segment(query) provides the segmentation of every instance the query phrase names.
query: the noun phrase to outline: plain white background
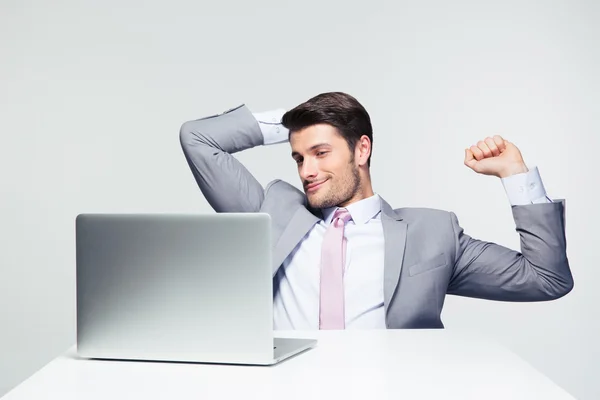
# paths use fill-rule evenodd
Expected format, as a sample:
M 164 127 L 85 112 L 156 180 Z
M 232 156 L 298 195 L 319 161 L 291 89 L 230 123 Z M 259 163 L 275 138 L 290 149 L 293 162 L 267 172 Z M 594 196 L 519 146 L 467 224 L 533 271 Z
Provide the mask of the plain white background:
M 74 218 L 80 212 L 212 212 L 194 182 L 179 147 L 178 130 L 184 121 L 224 111 L 245 102 L 255 112 L 281 107 L 288 109 L 324 91 L 344 91 L 356 96 L 370 112 L 375 130 L 372 171 L 375 190 L 394 206 L 421 206 L 453 210 L 469 235 L 519 249 L 519 239 L 505 193 L 498 178 L 478 175 L 463 165 L 464 149 L 489 135 L 499 133 L 519 146 L 528 164 L 538 166 L 550 197 L 567 199 L 567 244 L 576 287 L 567 297 L 550 303 L 514 304 L 448 297 L 443 315 L 446 328 L 480 331 L 502 342 L 575 396 L 584 399 L 600 398 L 600 346 L 598 245 L 595 238 L 600 221 L 596 195 L 600 92 L 599 3 L 592 1 L 422 1 L 416 2 L 281 1 L 225 2 L 171 1 L 74 1 L 6 0 L 0 3 L 0 120 L 0 396 L 70 346 L 75 341 L 75 287 Z M 299 186 L 288 144 L 250 150 L 238 156 L 262 183 L 281 177 Z

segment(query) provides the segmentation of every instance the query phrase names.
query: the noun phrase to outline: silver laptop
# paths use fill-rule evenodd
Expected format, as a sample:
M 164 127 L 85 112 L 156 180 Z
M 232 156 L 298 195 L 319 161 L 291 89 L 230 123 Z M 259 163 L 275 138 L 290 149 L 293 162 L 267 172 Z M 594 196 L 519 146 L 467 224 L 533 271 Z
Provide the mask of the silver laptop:
M 271 365 L 314 346 L 317 340 L 273 338 L 273 294 L 270 215 L 262 213 L 221 213 L 204 215 L 162 214 L 79 214 L 76 219 L 77 348 L 79 356 L 86 358 L 264 365 Z

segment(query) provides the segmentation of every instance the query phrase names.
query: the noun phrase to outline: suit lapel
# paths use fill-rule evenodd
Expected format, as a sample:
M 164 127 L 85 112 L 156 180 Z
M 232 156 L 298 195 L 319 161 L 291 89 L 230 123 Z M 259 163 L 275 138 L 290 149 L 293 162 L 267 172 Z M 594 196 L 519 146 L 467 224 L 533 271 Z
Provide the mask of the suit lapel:
M 273 277 L 285 259 L 313 226 L 316 223 L 321 219 L 305 207 L 301 205 L 296 211 L 285 228 L 273 250 Z
M 384 236 L 385 247 L 384 254 L 384 301 L 386 313 L 399 282 L 405 248 L 407 231 L 407 225 L 397 213 L 392 209 L 388 203 L 381 199 L 382 212 L 381 217 Z
M 407 225 L 385 200 L 381 199 L 381 216 L 384 238 L 384 301 L 386 312 L 398 285 L 404 256 L 407 232 Z M 321 218 L 317 211 L 307 209 L 305 205 L 297 208 L 273 249 L 273 277 L 285 259 L 308 232 Z

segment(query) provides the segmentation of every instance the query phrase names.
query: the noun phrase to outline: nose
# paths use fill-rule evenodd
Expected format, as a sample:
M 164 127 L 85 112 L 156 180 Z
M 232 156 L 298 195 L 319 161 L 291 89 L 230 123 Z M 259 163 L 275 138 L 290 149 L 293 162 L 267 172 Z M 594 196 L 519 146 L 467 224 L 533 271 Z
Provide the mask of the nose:
M 302 165 L 300 168 L 300 176 L 302 180 L 310 180 L 316 178 L 318 174 L 318 169 L 317 169 L 315 160 L 310 158 L 304 158 Z

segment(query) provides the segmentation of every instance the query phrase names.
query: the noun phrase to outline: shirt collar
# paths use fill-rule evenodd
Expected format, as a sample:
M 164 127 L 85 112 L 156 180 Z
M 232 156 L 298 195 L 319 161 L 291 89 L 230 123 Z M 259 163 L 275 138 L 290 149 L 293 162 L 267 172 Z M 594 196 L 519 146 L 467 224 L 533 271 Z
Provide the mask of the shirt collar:
M 377 193 L 372 196 L 353 203 L 345 207 L 351 215 L 355 224 L 365 224 L 377 215 L 381 210 L 381 202 L 380 197 Z M 327 225 L 330 224 L 334 213 L 339 208 L 338 206 L 321 209 L 324 221 Z

